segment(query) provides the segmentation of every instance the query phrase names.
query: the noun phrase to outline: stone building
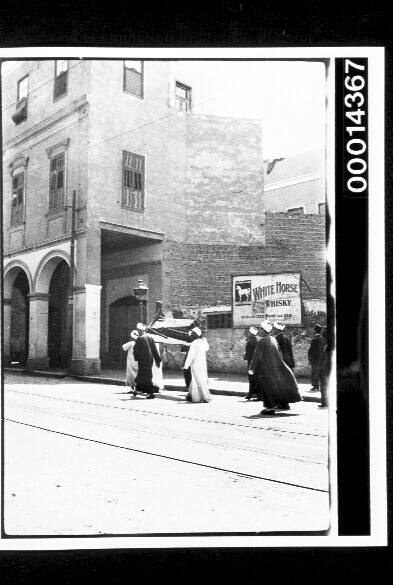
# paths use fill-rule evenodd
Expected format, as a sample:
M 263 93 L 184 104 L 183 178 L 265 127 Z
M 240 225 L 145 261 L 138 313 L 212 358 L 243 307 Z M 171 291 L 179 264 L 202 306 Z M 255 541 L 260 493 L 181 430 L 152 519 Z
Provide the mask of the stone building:
M 32 369 L 66 366 L 72 208 L 72 193 L 76 191 L 75 234 L 75 256 L 71 371 L 91 375 L 104 367 L 119 367 L 124 357 L 121 348 L 139 317 L 133 289 L 141 278 L 149 287 L 144 319 L 151 321 L 157 300 L 162 300 L 166 316 L 200 317 L 210 344 L 209 363 L 212 370 L 243 371 L 242 355 L 245 330 L 231 328 L 231 274 L 250 271 L 301 270 L 308 287 L 303 292 L 304 303 L 321 308 L 325 300 L 324 222 L 322 217 L 263 213 L 263 160 L 260 121 L 199 115 L 193 111 L 191 81 L 177 78 L 173 63 L 163 61 L 81 60 L 24 61 L 3 78 L 3 139 L 4 361 L 21 363 Z M 173 348 L 167 352 L 166 364 L 176 368 L 180 356 Z M 304 230 L 308 231 L 310 239 L 305 241 Z
M 266 210 L 274 212 L 287 212 L 299 214 L 325 214 L 325 154 L 323 150 L 315 149 L 289 156 L 264 161 L 264 200 Z

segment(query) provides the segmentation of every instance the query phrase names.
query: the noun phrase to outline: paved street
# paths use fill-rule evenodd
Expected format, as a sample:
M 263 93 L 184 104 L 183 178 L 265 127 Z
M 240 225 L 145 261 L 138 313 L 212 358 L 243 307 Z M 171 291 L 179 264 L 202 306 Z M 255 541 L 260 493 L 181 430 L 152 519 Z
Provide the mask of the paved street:
M 260 415 L 261 402 L 249 402 L 238 396 L 214 396 L 210 404 L 191 404 L 184 401 L 184 391 L 164 391 L 154 400 L 146 401 L 143 397 L 131 398 L 121 386 L 81 382 L 66 378 L 58 380 L 8 373 L 5 377 L 5 430 L 5 531 L 11 535 L 58 535 L 129 534 L 220 532 L 303 531 L 328 529 L 329 518 L 327 431 L 328 411 L 314 402 L 301 402 L 273 418 Z

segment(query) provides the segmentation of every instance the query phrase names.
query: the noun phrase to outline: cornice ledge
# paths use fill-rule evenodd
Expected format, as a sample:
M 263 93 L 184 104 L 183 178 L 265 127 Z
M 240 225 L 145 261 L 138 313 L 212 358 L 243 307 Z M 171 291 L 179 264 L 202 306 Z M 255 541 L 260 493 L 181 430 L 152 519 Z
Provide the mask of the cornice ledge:
M 32 138 L 33 136 L 50 128 L 66 118 L 82 109 L 84 106 L 88 105 L 87 96 L 83 95 L 61 110 L 41 121 L 21 134 L 9 140 L 4 143 L 4 148 L 13 148 Z

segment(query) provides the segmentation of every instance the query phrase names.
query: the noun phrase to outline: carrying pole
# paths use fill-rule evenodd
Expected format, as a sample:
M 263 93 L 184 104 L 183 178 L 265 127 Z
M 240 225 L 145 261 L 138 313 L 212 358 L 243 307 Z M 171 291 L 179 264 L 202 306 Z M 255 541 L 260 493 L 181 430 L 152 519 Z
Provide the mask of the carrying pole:
M 73 291 L 74 289 L 74 268 L 75 264 L 74 260 L 75 236 L 75 224 L 76 202 L 76 190 L 72 190 L 71 220 L 70 254 L 70 267 L 69 276 L 68 299 L 68 308 L 67 331 L 67 367 L 70 372 L 71 370 L 73 343 L 73 317 L 74 295 Z

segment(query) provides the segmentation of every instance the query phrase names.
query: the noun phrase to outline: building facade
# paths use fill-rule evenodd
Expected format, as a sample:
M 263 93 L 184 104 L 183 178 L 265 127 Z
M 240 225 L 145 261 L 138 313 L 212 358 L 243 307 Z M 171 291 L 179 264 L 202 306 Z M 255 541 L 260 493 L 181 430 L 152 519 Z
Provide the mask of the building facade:
M 138 303 L 133 291 L 139 279 L 149 287 L 144 318 L 148 323 L 154 316 L 156 301 L 161 299 L 166 316 L 200 317 L 210 344 L 209 368 L 224 371 L 244 371 L 241 357 L 245 331 L 231 328 L 231 274 L 247 271 L 301 270 L 309 287 L 304 292 L 304 301 L 323 309 L 325 294 L 324 246 L 324 219 L 307 216 L 301 219 L 310 234 L 310 247 L 306 246 L 293 215 L 263 214 L 263 160 L 260 121 L 199 115 L 193 111 L 193 80 L 178 78 L 173 63 L 163 61 L 47 60 L 23 62 L 3 78 L 3 131 L 4 363 L 17 362 L 35 370 L 67 365 L 67 340 L 73 339 L 68 358 L 73 373 L 96 374 L 104 367 L 121 367 L 124 359 L 121 347 L 139 318 Z M 75 218 L 75 257 L 72 292 L 70 286 L 72 207 L 73 191 L 76 195 Z M 181 355 L 174 347 L 165 356 L 168 367 L 177 367 Z M 70 332 L 70 299 L 73 318 Z
M 321 150 L 316 149 L 282 158 L 276 158 L 264 161 L 264 198 L 266 210 L 273 212 L 287 212 L 299 214 L 315 214 L 324 215 L 326 207 L 325 200 L 325 153 Z

